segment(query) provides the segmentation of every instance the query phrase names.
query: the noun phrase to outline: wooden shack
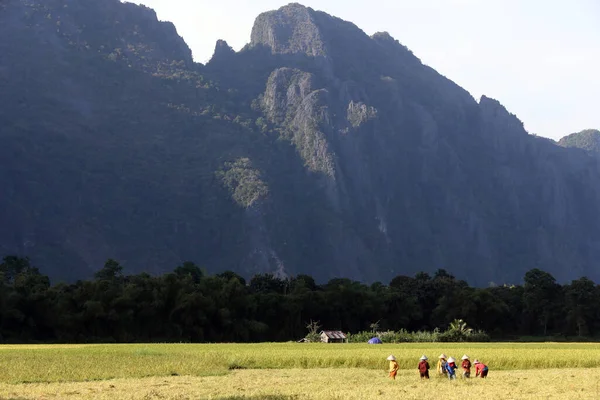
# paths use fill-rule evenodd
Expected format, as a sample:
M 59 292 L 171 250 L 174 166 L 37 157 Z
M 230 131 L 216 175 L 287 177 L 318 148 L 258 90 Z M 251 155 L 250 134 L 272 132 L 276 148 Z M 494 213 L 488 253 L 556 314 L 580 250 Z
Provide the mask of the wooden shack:
M 325 343 L 345 343 L 347 342 L 347 338 L 345 334 L 343 332 L 339 331 L 322 331 L 320 335 L 321 337 L 321 341 Z

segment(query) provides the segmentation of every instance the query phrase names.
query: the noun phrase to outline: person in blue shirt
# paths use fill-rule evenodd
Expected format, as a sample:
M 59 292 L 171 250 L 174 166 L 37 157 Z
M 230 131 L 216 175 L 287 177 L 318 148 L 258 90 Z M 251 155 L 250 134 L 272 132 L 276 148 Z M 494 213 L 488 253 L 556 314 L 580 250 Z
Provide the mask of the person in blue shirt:
M 448 360 L 447 364 L 445 366 L 447 373 L 449 380 L 456 379 L 456 372 L 455 372 L 457 368 L 456 364 L 456 360 L 452 357 L 451 356 Z

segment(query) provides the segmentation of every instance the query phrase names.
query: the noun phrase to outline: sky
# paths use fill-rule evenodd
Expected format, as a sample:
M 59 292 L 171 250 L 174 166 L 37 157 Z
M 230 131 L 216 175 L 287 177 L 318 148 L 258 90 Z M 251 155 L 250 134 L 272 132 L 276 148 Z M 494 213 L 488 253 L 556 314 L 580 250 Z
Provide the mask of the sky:
M 600 129 L 600 0 L 594 0 L 307 0 L 302 0 L 302 4 L 352 22 L 368 34 L 385 30 L 410 49 L 425 63 L 466 89 L 477 100 L 483 95 L 497 99 L 511 112 L 520 118 L 529 132 L 555 139 L 588 128 Z M 259 13 L 281 7 L 290 1 L 262 0 L 144 0 L 134 1 L 155 9 L 159 19 L 173 22 L 191 49 L 196 61 L 204 63 L 211 58 L 217 39 L 225 40 L 236 50 L 241 49 L 249 40 L 254 20 Z

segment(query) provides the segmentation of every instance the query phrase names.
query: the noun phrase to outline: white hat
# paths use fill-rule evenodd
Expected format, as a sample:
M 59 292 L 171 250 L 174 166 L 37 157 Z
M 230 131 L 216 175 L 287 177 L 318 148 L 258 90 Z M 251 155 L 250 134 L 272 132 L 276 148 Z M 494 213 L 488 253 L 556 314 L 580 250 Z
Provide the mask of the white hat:
M 447 359 L 447 356 L 446 355 L 442 353 L 439 357 L 441 359 Z
M 428 360 L 428 357 L 425 355 L 424 355 L 419 359 L 422 360 Z
M 475 359 L 477 360 L 474 360 L 474 364 L 480 364 L 479 360 Z
M 463 354 L 462 360 L 468 360 L 469 358 L 469 356 L 465 354 L 464 356 Z
M 397 359 L 392 355 L 391 355 L 386 359 L 389 361 L 394 361 Z
M 452 357 L 451 356 L 448 360 L 449 363 L 454 363 L 455 361 L 456 360 Z

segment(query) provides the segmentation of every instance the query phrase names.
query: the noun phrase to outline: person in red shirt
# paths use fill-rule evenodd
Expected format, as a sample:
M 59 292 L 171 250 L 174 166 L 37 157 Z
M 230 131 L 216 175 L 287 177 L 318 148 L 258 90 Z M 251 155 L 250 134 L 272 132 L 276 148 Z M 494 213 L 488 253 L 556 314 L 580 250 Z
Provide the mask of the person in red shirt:
M 468 356 L 466 355 L 465 354 L 462 358 L 462 360 L 463 360 L 461 365 L 463 370 L 463 377 L 466 378 L 470 378 L 471 367 L 471 363 Z
M 429 379 L 429 371 L 430 367 L 428 363 L 428 359 L 424 354 L 420 359 L 420 361 L 418 365 L 418 371 L 419 369 L 421 379 Z
M 486 378 L 488 374 L 488 367 L 477 360 L 476 361 L 475 359 L 474 364 L 476 371 L 476 377 Z

